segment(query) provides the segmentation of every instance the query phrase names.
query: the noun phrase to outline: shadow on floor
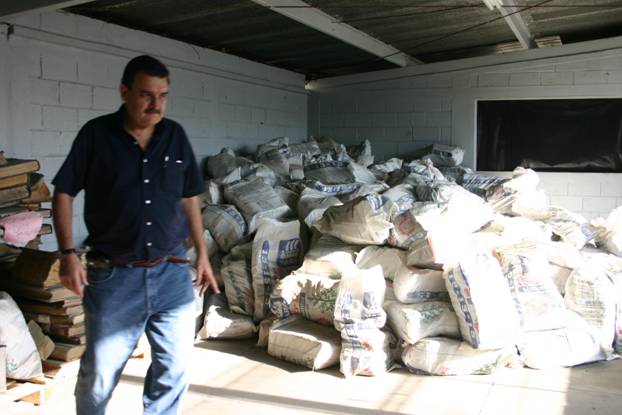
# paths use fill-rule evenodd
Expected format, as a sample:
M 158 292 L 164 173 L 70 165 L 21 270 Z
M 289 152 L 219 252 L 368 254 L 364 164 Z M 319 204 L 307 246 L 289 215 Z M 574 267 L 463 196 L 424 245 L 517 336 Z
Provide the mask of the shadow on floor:
M 190 392 L 202 394 L 208 397 L 223 398 L 235 400 L 242 400 L 250 402 L 273 405 L 292 408 L 292 411 L 299 410 L 312 410 L 321 411 L 326 413 L 345 414 L 368 415 L 405 415 L 401 412 L 385 411 L 377 409 L 369 409 L 321 402 L 309 400 L 304 400 L 260 393 L 250 392 L 233 389 L 191 384 L 189 388 Z M 145 378 L 138 376 L 126 375 L 122 375 L 121 380 L 128 382 L 142 384 Z
M 270 356 L 265 348 L 256 347 L 256 339 L 250 339 L 248 340 L 213 340 L 199 341 L 195 343 L 195 347 L 240 356 L 253 361 L 270 365 L 290 373 L 309 372 L 309 368 L 298 365 Z M 316 372 L 342 378 L 344 376 L 339 372 L 338 365 L 334 367 L 320 370 Z

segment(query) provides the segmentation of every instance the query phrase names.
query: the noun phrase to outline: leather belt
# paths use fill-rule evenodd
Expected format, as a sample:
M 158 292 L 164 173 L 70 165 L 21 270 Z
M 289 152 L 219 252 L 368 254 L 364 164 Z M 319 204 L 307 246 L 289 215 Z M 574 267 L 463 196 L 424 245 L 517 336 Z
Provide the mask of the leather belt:
M 123 267 L 134 268 L 134 267 L 141 268 L 152 268 L 164 262 L 177 263 L 190 263 L 190 259 L 172 256 L 165 256 L 151 260 L 147 260 L 125 261 L 108 258 L 98 253 L 94 253 L 90 252 L 91 256 L 87 254 L 87 265 L 97 268 Z

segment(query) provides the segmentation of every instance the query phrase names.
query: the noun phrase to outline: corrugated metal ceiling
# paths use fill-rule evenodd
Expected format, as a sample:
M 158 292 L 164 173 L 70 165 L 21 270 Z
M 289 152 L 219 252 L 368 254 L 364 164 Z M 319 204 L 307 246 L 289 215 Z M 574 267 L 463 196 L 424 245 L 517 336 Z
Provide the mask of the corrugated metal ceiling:
M 65 9 L 70 12 L 210 48 L 264 63 L 303 73 L 310 79 L 393 68 L 395 64 L 280 14 L 275 10 L 248 0 L 100 0 Z M 395 0 L 308 0 L 307 4 L 329 15 L 333 24 L 346 24 L 387 44 L 423 63 L 435 62 L 521 49 L 515 33 L 498 9 L 489 10 L 482 0 L 425 0 L 417 1 Z M 514 5 L 515 9 L 509 9 L 536 41 L 540 38 L 554 36 L 556 45 L 622 35 L 622 0 L 507 0 L 505 5 Z M 291 4 L 300 9 L 300 2 Z

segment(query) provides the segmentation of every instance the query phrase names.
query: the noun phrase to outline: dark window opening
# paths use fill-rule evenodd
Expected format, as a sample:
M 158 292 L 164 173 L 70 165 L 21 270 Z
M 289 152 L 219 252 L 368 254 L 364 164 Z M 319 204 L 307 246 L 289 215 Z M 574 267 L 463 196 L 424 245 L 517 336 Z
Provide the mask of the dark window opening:
M 538 171 L 595 172 L 622 172 L 622 99 L 563 99 L 559 100 L 523 100 L 479 101 L 477 107 L 477 170 L 510 171 L 519 166 L 528 167 Z

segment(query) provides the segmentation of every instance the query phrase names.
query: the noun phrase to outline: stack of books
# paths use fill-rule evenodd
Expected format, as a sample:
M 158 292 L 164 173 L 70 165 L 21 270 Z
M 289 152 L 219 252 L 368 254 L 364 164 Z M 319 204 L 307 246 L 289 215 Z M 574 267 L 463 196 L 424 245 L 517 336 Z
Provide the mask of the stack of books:
M 0 218 L 6 217 L 28 211 L 37 211 L 44 219 L 51 217 L 51 210 L 42 206 L 51 201 L 51 194 L 45 182 L 43 174 L 35 173 L 40 169 L 39 161 L 13 158 L 5 158 L 4 152 L 0 150 Z M 0 263 L 13 262 L 19 253 L 18 249 L 5 248 L 5 243 L 0 249 Z M 45 222 L 36 238 L 28 243 L 27 247 L 36 248 L 41 244 L 41 235 L 52 233 L 52 226 Z
M 26 320 L 32 320 L 39 324 L 44 332 L 54 341 L 55 345 L 51 358 L 62 361 L 68 361 L 80 358 L 85 348 L 85 339 L 84 314 L 81 299 L 72 292 L 61 285 L 59 276 L 60 262 L 58 253 L 24 248 L 15 261 L 11 276 L 0 280 L 3 289 L 11 294 L 24 314 Z

